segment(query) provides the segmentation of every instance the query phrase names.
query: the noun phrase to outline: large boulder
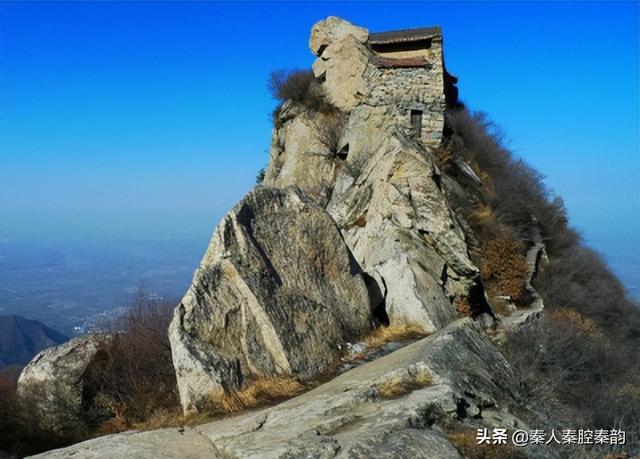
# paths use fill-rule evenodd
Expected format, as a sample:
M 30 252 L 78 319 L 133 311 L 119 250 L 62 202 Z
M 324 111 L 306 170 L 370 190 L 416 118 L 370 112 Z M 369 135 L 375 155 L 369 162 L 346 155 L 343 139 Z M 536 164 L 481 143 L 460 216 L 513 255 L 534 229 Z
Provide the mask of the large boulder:
M 322 55 L 324 50 L 333 42 L 344 38 L 348 36 L 352 36 L 361 43 L 366 43 L 369 35 L 367 29 L 361 27 L 355 26 L 349 22 L 340 18 L 334 16 L 330 16 L 325 19 L 318 22 L 312 27 L 311 35 L 309 41 L 309 46 L 312 52 L 318 56 Z
M 214 234 L 191 286 L 176 310 L 170 329 L 170 337 L 181 402 L 185 410 L 196 410 L 211 399 L 244 385 L 253 378 L 290 375 L 303 379 L 312 378 L 332 364 L 340 355 L 340 344 L 359 338 L 369 330 L 372 318 L 369 295 L 363 272 L 351 254 L 335 223 L 327 212 L 314 204 L 296 188 L 282 189 L 259 187 L 250 193 L 224 217 Z
M 323 81 L 322 86 L 330 102 L 342 111 L 348 112 L 360 102 L 368 90 L 365 73 L 372 65 L 370 64 L 373 54 L 370 49 L 353 35 L 348 35 L 331 43 L 314 63 L 313 68 L 314 75 Z
M 23 370 L 18 381 L 18 396 L 21 403 L 29 410 L 28 414 L 34 417 L 42 428 L 56 432 L 62 432 L 66 429 L 80 417 L 82 410 L 85 372 L 88 366 L 92 363 L 103 346 L 112 338 L 108 334 L 90 334 L 78 337 L 64 344 L 46 349 L 39 353 Z

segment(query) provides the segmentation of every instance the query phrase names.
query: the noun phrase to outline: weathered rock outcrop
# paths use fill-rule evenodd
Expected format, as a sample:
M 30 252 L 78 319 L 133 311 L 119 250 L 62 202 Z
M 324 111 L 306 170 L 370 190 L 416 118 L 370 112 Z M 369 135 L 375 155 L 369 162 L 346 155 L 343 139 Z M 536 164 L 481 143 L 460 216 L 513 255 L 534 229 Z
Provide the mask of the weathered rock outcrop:
M 309 41 L 309 47 L 314 54 L 318 55 L 322 55 L 323 51 L 333 42 L 344 38 L 348 36 L 352 36 L 362 43 L 367 41 L 369 34 L 366 29 L 356 26 L 343 19 L 334 16 L 330 16 L 324 20 L 319 21 L 312 27 L 311 34 Z
M 141 446 L 153 442 L 149 453 L 142 452 L 142 457 L 169 458 L 181 457 L 244 458 L 391 458 L 460 459 L 460 455 L 447 439 L 446 432 L 451 429 L 489 427 L 529 428 L 522 420 L 512 414 L 519 402 L 518 386 L 510 367 L 476 323 L 469 319 L 460 319 L 433 335 L 379 359 L 354 369 L 307 393 L 276 406 L 184 430 L 169 429 L 153 432 L 111 436 L 88 441 L 62 450 L 49 452 L 39 457 L 116 458 L 121 452 L 140 451 Z
M 298 190 L 258 187 L 233 208 L 218 226 L 189 290 L 176 310 L 170 329 L 170 336 L 181 401 L 185 410 L 194 409 L 224 391 L 240 387 L 253 377 L 284 375 L 292 374 L 304 380 L 311 378 L 331 364 L 340 355 L 339 344 L 358 338 L 369 330 L 372 318 L 370 301 L 363 273 L 344 242 L 336 225 L 327 212 L 310 201 Z
M 40 457 L 90 459 L 122 459 L 126 458 L 137 459 L 225 459 L 208 439 L 200 433 L 197 429 L 186 427 L 178 429 L 162 429 L 144 432 L 126 432 L 115 435 L 104 436 L 66 448 L 47 452 L 31 457 Z
M 59 431 L 65 428 L 66 423 L 80 416 L 82 408 L 83 396 L 83 384 L 85 371 L 105 343 L 110 339 L 110 335 L 103 335 L 93 334 L 76 338 L 64 344 L 46 349 L 38 354 L 23 370 L 18 381 L 18 394 L 19 398 L 29 412 L 40 424 L 43 428 L 55 431 Z
M 328 209 L 342 229 L 345 239 L 363 268 L 381 282 L 386 295 L 386 308 L 391 322 L 418 323 L 431 332 L 443 327 L 457 315 L 451 301 L 456 297 L 471 297 L 472 288 L 477 288 L 478 271 L 468 257 L 464 234 L 447 203 L 445 195 L 439 183 L 439 173 L 430 154 L 414 142 L 409 141 L 400 134 L 385 129 L 386 135 L 374 134 L 370 138 L 380 138 L 378 145 L 358 146 L 358 139 L 354 139 L 357 147 L 340 172 Z M 353 123 L 345 138 L 352 132 L 356 136 L 367 127 Z M 384 124 L 382 120 L 374 120 L 375 115 L 369 115 L 364 123 Z
M 469 258 L 465 234 L 457 217 L 450 207 L 431 148 L 441 141 L 444 126 L 445 94 L 445 73 L 439 31 L 429 36 L 430 44 L 421 54 L 417 63 L 377 53 L 368 44 L 369 37 L 351 25 L 330 18 L 314 26 L 310 46 L 319 56 L 314 65 L 314 73 L 323 80 L 321 86 L 331 102 L 343 111 L 338 133 L 334 132 L 335 142 L 333 154 L 317 142 L 331 121 L 331 115 L 321 115 L 300 105 L 286 104 L 281 114 L 279 128 L 274 131 L 270 160 L 264 183 L 273 186 L 298 186 L 318 204 L 325 207 L 337 222 L 347 243 L 363 269 L 376 279 L 386 298 L 387 313 L 392 322 L 417 323 L 430 333 L 443 327 L 457 316 L 453 302 L 461 301 L 479 310 L 488 310 L 476 267 Z M 420 129 L 410 122 L 413 112 L 419 113 Z
M 335 155 L 327 141 L 327 131 L 336 127 L 332 123 L 337 122 L 329 115 L 312 112 L 304 109 L 301 105 L 290 102 L 286 102 L 279 111 L 278 117 L 282 127 L 277 131 L 277 135 L 273 135 L 270 153 L 270 162 L 263 182 L 265 186 L 284 188 L 290 186 L 298 186 L 319 205 L 324 207 L 329 200 L 331 195 L 335 173 Z
M 365 72 L 371 65 L 373 54 L 359 39 L 352 35 L 348 35 L 343 38 L 332 42 L 324 51 L 320 57 L 313 64 L 314 75 L 324 81 L 323 86 L 329 100 L 340 110 L 349 111 L 354 107 L 365 97 L 369 90 L 365 76 Z

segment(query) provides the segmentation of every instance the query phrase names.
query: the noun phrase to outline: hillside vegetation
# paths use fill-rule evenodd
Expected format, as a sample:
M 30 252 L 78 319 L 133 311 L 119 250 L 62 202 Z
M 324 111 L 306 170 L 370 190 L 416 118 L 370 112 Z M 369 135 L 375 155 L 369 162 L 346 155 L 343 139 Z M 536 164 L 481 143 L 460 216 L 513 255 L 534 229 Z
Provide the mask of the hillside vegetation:
M 549 429 L 572 425 L 583 425 L 601 429 L 617 428 L 626 430 L 631 452 L 640 446 L 640 308 L 627 295 L 624 288 L 597 253 L 585 246 L 579 234 L 569 226 L 566 210 L 560 197 L 554 195 L 544 184 L 541 175 L 521 160 L 515 158 L 503 144 L 499 131 L 484 114 L 472 114 L 462 106 L 447 112 L 447 122 L 451 132 L 443 151 L 452 156 L 459 155 L 469 162 L 482 179 L 478 201 L 460 203 L 460 210 L 472 224 L 480 245 L 478 257 L 486 285 L 498 282 L 502 291 L 511 291 L 518 297 L 523 279 L 520 272 L 525 248 L 531 241 L 530 227 L 538 225 L 550 260 L 534 280 L 534 285 L 543 298 L 545 306 L 544 318 L 534 326 L 509 335 L 503 346 L 503 352 L 518 373 L 522 388 L 536 410 L 541 411 Z M 441 153 L 445 172 L 452 159 Z M 495 266 L 502 267 L 497 278 L 493 277 Z

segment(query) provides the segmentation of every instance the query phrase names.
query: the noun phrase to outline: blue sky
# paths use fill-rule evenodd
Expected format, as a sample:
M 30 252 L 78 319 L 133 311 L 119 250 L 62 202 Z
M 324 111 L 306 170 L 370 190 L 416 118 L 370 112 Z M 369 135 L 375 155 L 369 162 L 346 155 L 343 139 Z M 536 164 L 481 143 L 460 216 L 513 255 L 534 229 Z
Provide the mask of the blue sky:
M 219 217 L 252 187 L 256 172 L 267 162 L 271 127 L 268 115 L 274 105 L 265 87 L 270 70 L 286 67 L 308 67 L 314 60 L 306 45 L 311 24 L 329 15 L 338 15 L 373 31 L 439 24 L 443 29 L 447 68 L 459 77 L 460 95 L 471 109 L 484 111 L 503 128 L 513 150 L 548 177 L 547 183 L 566 200 L 573 223 L 597 249 L 614 256 L 627 255 L 640 259 L 639 210 L 638 3 L 476 3 L 368 3 L 66 2 L 1 2 L 0 11 L 0 238 L 95 237 L 208 237 Z

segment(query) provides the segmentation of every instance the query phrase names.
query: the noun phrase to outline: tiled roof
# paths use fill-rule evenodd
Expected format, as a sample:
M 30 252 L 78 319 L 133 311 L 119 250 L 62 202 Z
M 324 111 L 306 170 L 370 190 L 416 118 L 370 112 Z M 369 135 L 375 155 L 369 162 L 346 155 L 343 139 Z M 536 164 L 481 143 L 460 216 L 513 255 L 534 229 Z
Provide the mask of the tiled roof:
M 369 33 L 369 43 L 372 45 L 378 45 L 411 42 L 425 40 L 441 35 L 441 30 L 439 26 L 432 27 L 411 29 L 407 29 L 377 33 Z

